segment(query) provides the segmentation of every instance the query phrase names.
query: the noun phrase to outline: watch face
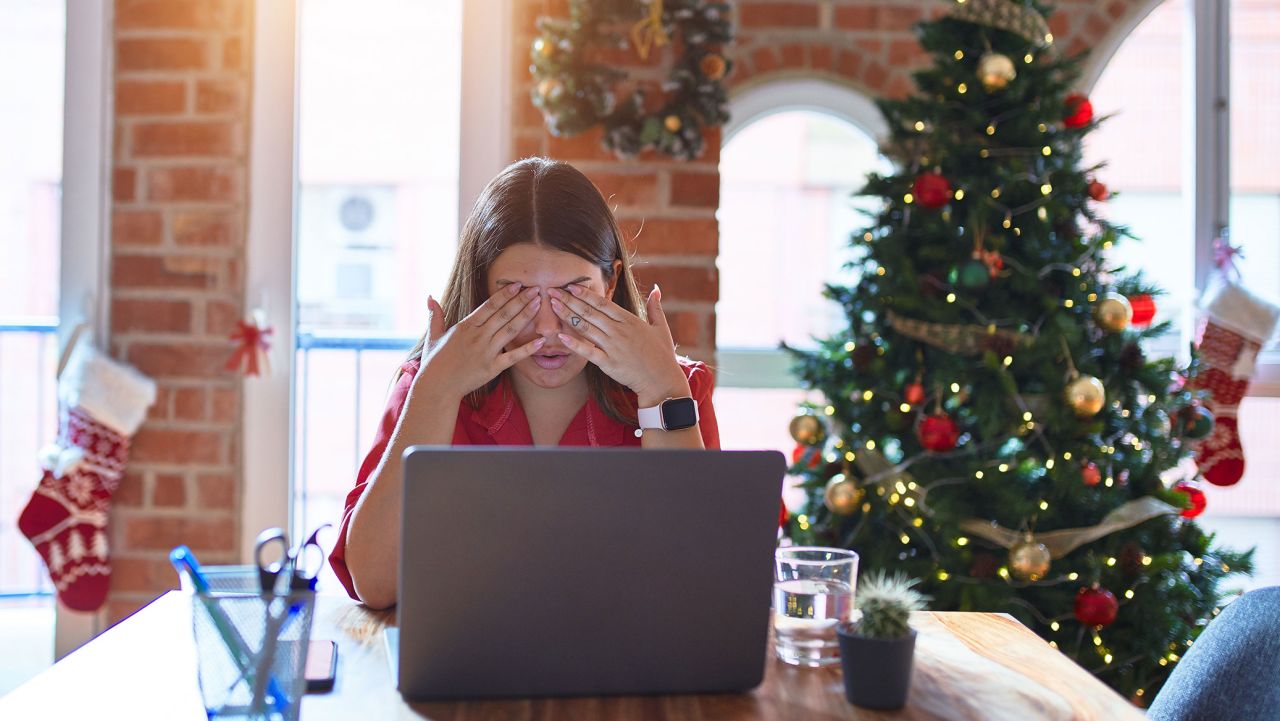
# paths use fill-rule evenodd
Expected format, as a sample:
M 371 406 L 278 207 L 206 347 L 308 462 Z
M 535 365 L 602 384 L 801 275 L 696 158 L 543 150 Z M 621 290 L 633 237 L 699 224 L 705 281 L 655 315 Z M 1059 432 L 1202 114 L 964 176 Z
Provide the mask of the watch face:
M 689 428 L 695 425 L 698 421 L 696 404 L 692 398 L 669 399 L 662 404 L 662 415 L 666 430 L 676 430 Z

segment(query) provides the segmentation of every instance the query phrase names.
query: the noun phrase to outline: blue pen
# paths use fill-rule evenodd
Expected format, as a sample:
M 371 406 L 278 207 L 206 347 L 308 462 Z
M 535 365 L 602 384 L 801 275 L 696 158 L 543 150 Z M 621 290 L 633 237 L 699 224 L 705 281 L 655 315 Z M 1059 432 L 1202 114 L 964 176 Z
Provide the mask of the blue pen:
M 234 624 L 220 607 L 210 599 L 202 596 L 202 600 L 220 634 L 233 656 L 242 673 L 249 677 L 254 671 L 253 655 L 247 644 L 235 628 Z M 179 545 L 170 552 L 170 562 L 179 572 L 188 575 L 197 594 L 207 594 L 210 589 L 208 582 L 201 571 L 200 566 L 194 555 L 186 545 Z M 269 691 L 274 697 L 277 710 L 283 713 L 286 698 L 274 677 L 268 676 Z

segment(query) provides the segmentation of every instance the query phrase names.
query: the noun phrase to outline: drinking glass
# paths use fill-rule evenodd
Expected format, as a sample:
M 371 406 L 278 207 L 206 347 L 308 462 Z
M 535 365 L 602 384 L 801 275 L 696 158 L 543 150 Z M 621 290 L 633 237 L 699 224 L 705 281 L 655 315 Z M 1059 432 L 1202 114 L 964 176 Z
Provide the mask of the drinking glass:
M 777 549 L 775 556 L 775 581 L 773 595 L 773 613 L 776 656 L 786 663 L 799 666 L 820 667 L 839 663 L 839 649 L 835 626 L 851 619 L 858 564 L 858 554 L 848 549 L 819 547 L 785 547 Z

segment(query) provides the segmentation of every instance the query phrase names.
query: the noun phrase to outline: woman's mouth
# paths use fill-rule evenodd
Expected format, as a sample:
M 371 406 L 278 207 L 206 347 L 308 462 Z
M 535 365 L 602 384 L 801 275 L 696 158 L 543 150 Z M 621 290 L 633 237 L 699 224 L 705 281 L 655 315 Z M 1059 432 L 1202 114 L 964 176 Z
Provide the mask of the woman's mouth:
M 561 368 L 566 364 L 569 357 L 567 353 L 558 351 L 553 351 L 549 353 L 539 353 L 531 356 L 535 363 L 541 368 L 548 370 L 555 370 Z

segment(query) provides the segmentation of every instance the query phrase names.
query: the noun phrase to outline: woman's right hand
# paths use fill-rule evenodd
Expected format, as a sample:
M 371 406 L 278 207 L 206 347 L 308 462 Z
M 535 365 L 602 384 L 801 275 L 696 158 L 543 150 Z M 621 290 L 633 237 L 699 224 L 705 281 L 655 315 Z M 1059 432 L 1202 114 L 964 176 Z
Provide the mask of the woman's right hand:
M 449 329 L 444 328 L 444 310 L 434 298 L 428 297 L 429 317 L 428 337 L 415 384 L 424 379 L 437 388 L 444 384 L 460 397 L 486 384 L 512 365 L 536 353 L 545 342 L 545 338 L 539 338 L 509 351 L 504 349 L 535 316 L 541 304 L 539 289 L 534 287 L 526 288 L 517 283 L 511 283 L 498 291 L 466 317 Z

